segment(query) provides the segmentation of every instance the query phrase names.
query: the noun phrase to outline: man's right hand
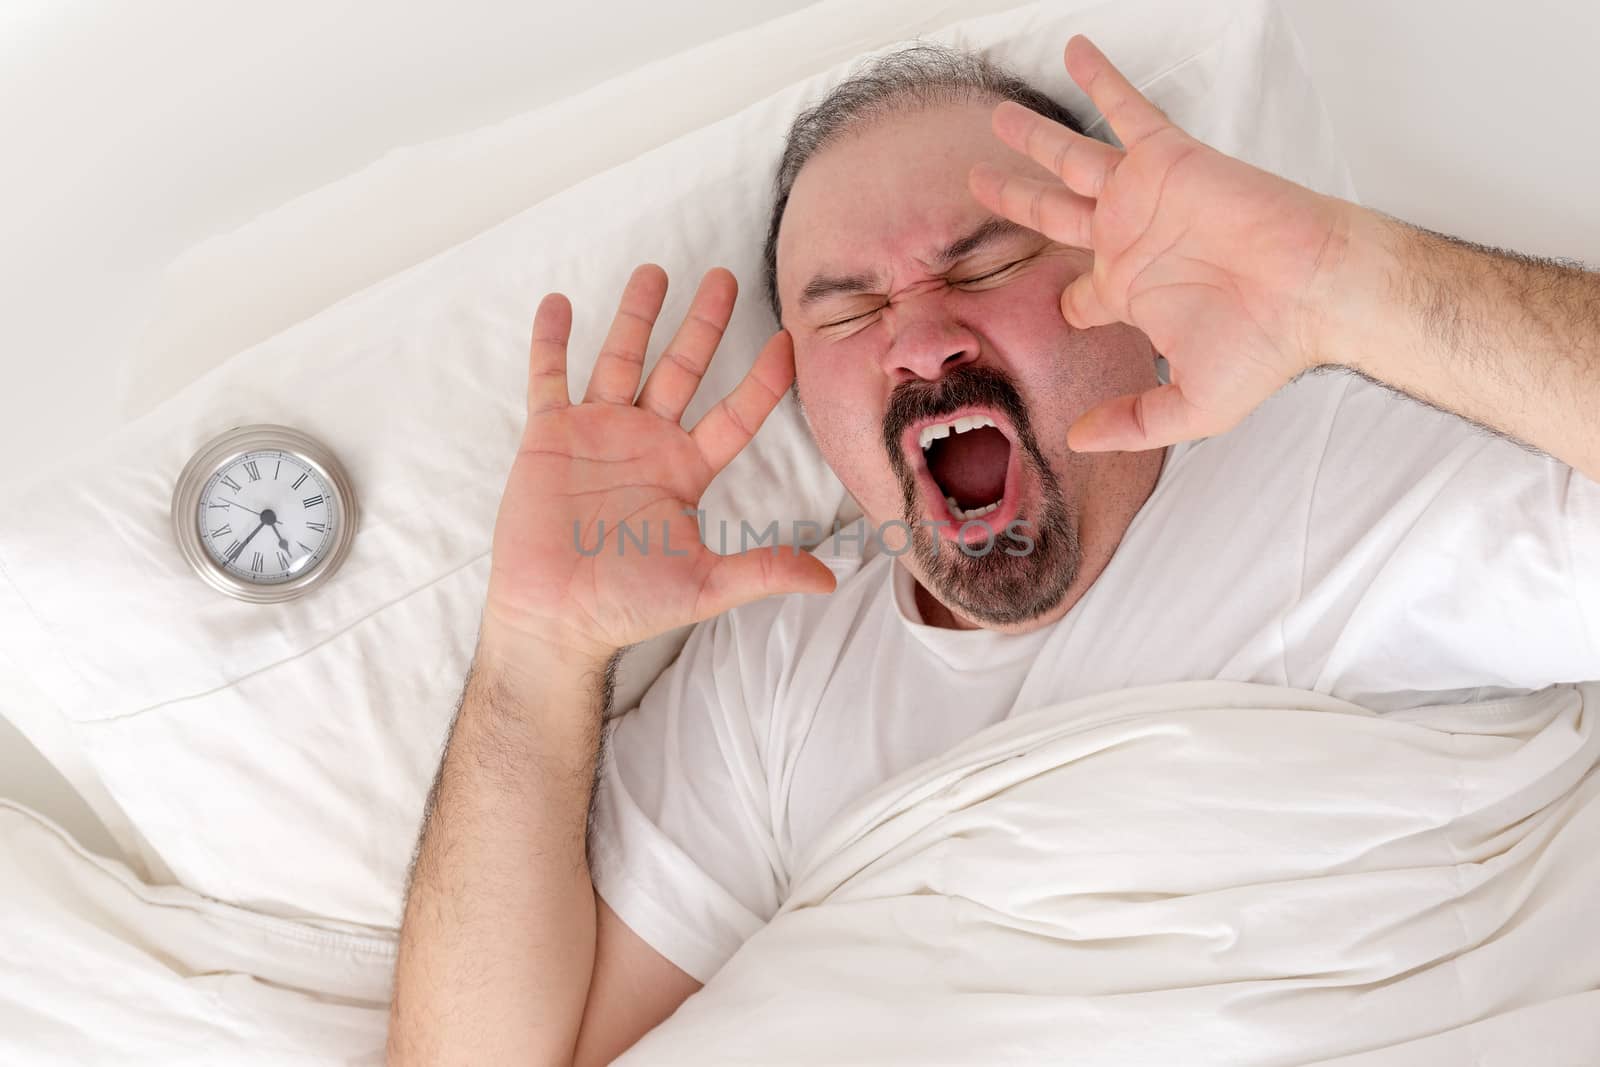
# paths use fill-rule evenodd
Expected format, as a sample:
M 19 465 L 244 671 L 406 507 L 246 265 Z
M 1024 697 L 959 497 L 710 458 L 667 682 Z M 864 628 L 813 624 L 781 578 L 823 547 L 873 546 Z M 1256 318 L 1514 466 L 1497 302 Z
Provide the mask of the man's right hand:
M 701 545 L 695 508 L 711 480 L 747 444 L 789 386 L 794 374 L 791 338 L 781 330 L 768 341 L 741 383 L 687 432 L 679 422 L 727 326 L 737 294 L 736 279 L 721 267 L 707 272 L 682 325 L 639 391 L 640 375 L 652 327 L 664 300 L 668 277 L 660 267 L 646 264 L 631 275 L 581 403 L 571 403 L 566 376 L 566 352 L 572 321 L 571 305 L 562 294 L 547 294 L 535 314 L 529 364 L 527 422 L 497 515 L 484 623 L 501 651 L 559 655 L 597 664 L 628 645 L 771 594 L 832 591 L 835 580 L 824 564 L 800 550 L 762 548 L 724 557 Z

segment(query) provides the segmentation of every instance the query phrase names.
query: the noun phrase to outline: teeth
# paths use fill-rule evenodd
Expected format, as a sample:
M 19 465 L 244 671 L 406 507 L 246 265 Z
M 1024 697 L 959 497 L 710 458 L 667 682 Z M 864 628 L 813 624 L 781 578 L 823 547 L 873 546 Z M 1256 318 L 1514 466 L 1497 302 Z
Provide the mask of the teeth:
M 933 441 L 949 436 L 953 432 L 959 434 L 975 429 L 996 426 L 992 419 L 982 414 L 961 417 L 949 423 L 928 426 L 923 429 L 920 436 L 920 446 L 925 452 Z
M 963 510 L 952 497 L 947 496 L 945 500 L 953 516 L 960 521 L 965 521 L 980 518 L 998 509 L 1001 501 L 997 500 L 983 507 L 967 510 Z

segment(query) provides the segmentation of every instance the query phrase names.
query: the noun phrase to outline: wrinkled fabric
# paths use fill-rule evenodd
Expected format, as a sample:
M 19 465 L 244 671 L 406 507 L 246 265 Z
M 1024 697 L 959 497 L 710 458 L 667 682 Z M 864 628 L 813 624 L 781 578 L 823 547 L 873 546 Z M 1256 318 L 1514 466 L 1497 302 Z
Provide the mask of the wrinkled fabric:
M 1005 1063 L 1271 1065 L 1333 1060 L 1363 1067 L 1600 1063 L 1600 780 L 1599 683 L 1559 687 L 1490 703 L 1426 706 L 1386 715 L 1325 695 L 1261 685 L 1209 681 L 1166 684 L 1084 698 L 1004 721 L 882 786 L 843 813 L 807 859 L 784 906 L 705 986 L 618 1062 L 812 1064 Z
M 396 942 L 394 933 L 329 922 L 270 917 L 208 899 L 181 886 L 146 886 L 121 864 L 89 854 L 50 821 L 12 802 L 0 800 L 0 1064 L 29 1064 L 296 1067 L 300 1065 L 382 1065 Z

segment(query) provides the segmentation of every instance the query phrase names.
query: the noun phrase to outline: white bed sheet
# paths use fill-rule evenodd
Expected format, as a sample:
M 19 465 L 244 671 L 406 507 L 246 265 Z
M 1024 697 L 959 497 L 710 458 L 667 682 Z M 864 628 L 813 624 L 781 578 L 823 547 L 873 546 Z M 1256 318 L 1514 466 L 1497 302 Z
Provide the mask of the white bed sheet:
M 174 886 L 149 887 L 124 865 L 88 853 L 57 825 L 9 801 L 0 802 L 0 1064 L 21 1065 L 239 1067 L 290 1067 L 294 1065 L 381 1065 L 396 944 L 393 933 L 264 917 Z
M 1588 1067 L 1600 1061 L 1600 917 L 1592 906 L 1600 879 L 1600 683 L 1564 686 L 1509 699 L 1381 713 L 1322 694 L 1238 682 L 1188 681 L 1109 692 L 1027 712 L 989 727 L 850 803 L 800 861 L 783 906 L 706 984 L 618 1062 L 625 1064 L 1071 1064 L 1075 1067 L 1273 1067 L 1334 1061 L 1349 1067 Z
M 1230 682 L 1185 682 L 1098 695 L 998 723 L 851 803 L 803 862 L 785 906 L 715 976 L 619 1063 L 1060 1063 L 1272 1067 L 1320 1061 L 1356 1067 L 1590 1067 L 1600 1055 L 1600 926 L 1591 903 L 1600 868 L 1600 685 L 1563 686 L 1508 700 L 1380 714 L 1321 694 Z M 262 916 L 175 886 L 148 887 L 121 865 L 87 854 L 47 820 L 0 800 L 0 1063 L 301 1065 L 381 1063 L 395 945 L 394 931 Z

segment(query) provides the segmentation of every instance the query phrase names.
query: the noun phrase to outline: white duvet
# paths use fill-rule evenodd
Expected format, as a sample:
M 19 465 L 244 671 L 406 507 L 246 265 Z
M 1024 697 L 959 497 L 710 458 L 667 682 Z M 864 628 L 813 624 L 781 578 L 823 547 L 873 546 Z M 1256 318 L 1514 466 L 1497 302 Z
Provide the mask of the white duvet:
M 786 904 L 708 983 L 619 1063 L 1225 1065 L 1299 1064 L 1348 1057 L 1351 1065 L 1600 1065 L 1600 795 L 1599 684 L 1558 688 L 1503 702 L 1379 715 L 1328 696 L 1242 683 L 1188 682 L 1101 695 L 1003 721 L 851 805 L 796 874 Z
M 1348 1059 L 1365 1067 L 1591 1067 L 1600 1062 L 1600 683 L 1561 687 L 1506 701 L 1379 714 L 1327 696 L 1241 682 L 1184 682 L 1097 695 L 1000 722 L 849 805 L 796 872 L 786 904 L 704 987 L 619 1062 L 809 1064 L 1041 1063 L 1241 1067 Z M 0 800 L 0 1063 L 151 1064 L 379 1064 L 394 948 L 391 931 L 258 915 L 175 886 L 145 887 L 121 865 L 90 855 L 27 810 Z
M 54 824 L 12 801 L 0 800 L 0 1063 L 10 1067 L 56 1065 L 124 1067 L 292 1067 L 335 1064 L 381 1066 L 395 952 L 393 932 L 338 923 L 270 917 L 211 899 L 178 885 L 144 885 L 125 865 L 90 853 Z

